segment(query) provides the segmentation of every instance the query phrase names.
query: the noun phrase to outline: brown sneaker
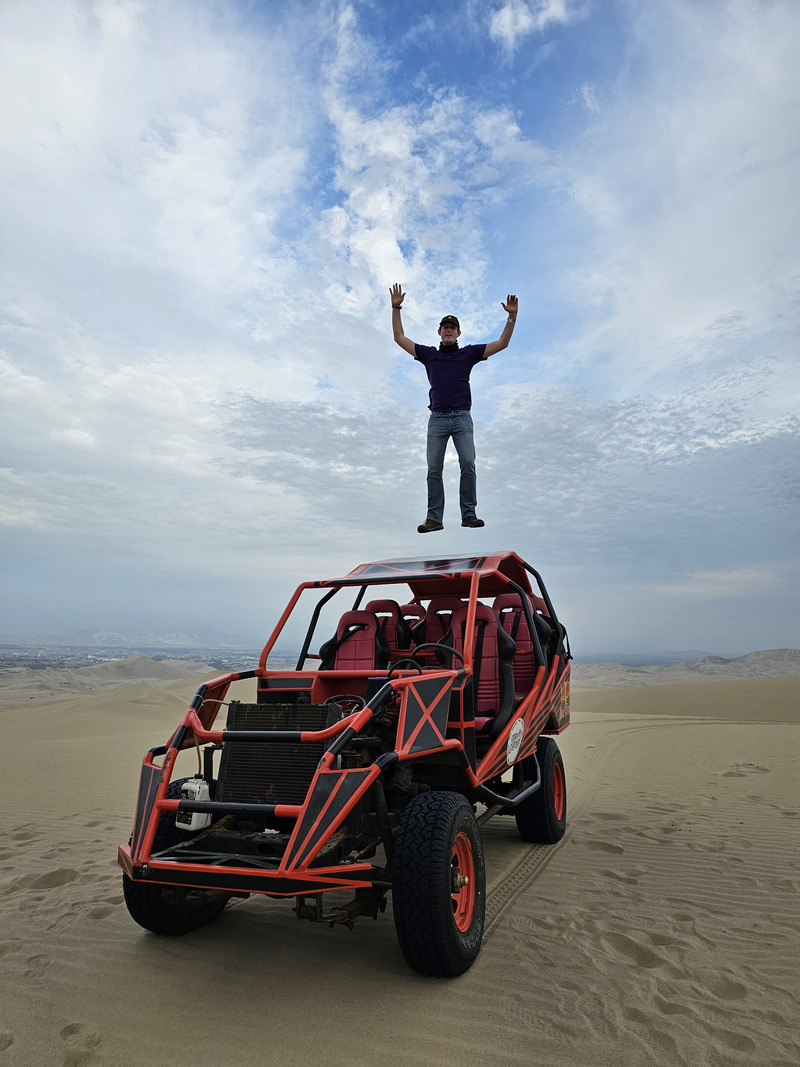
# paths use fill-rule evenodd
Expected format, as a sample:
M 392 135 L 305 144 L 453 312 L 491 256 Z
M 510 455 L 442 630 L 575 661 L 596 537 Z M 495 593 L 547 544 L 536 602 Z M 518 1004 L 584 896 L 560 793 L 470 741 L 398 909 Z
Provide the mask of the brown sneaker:
M 481 519 L 474 515 L 463 517 L 461 527 L 479 528 L 485 526 L 484 520 Z
M 444 528 L 442 523 L 432 519 L 427 519 L 417 527 L 417 533 L 425 533 L 438 531 Z

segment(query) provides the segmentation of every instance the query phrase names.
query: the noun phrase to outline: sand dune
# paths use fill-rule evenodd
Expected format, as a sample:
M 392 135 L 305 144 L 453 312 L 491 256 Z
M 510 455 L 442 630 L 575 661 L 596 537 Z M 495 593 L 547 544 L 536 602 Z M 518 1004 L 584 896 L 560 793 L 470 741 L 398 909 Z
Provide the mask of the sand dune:
M 14 668 L 0 672 L 0 711 L 7 707 L 19 707 L 27 701 L 48 702 L 128 685 L 152 684 L 158 686 L 187 679 L 207 678 L 222 673 L 201 662 L 181 660 L 154 660 L 142 654 L 87 667 L 35 670 L 27 668 Z
M 219 921 L 183 939 L 154 938 L 132 923 L 123 904 L 115 846 L 129 835 L 140 759 L 145 749 L 166 739 L 198 683 L 217 672 L 187 664 L 181 677 L 160 675 L 147 662 L 69 672 L 54 684 L 3 676 L 3 752 L 0 819 L 0 1067 L 169 1064 L 205 1067 L 324 1064 L 372 1067 L 388 1057 L 393 1064 L 551 1065 L 796 1067 L 799 1062 L 800 857 L 797 851 L 800 675 L 759 676 L 771 654 L 758 653 L 740 677 L 736 660 L 715 677 L 695 668 L 688 683 L 673 666 L 638 683 L 575 679 L 572 727 L 560 738 L 569 782 L 569 825 L 565 839 L 554 848 L 521 845 L 512 819 L 495 819 L 483 829 L 489 879 L 487 936 L 479 960 L 464 977 L 450 981 L 423 980 L 406 969 L 397 946 L 390 913 L 358 923 L 353 932 L 298 922 L 287 903 L 256 898 L 231 905 Z M 797 651 L 770 662 L 797 662 Z M 250 681 L 235 696 L 250 698 Z

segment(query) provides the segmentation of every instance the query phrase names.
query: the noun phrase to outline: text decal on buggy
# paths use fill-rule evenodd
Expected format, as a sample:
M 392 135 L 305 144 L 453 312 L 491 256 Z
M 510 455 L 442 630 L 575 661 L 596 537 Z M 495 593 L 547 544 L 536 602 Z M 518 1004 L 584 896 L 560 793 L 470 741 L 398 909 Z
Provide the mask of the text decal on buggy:
M 524 735 L 524 720 L 518 717 L 512 725 L 508 740 L 506 756 L 508 765 L 511 766 L 517 759 Z

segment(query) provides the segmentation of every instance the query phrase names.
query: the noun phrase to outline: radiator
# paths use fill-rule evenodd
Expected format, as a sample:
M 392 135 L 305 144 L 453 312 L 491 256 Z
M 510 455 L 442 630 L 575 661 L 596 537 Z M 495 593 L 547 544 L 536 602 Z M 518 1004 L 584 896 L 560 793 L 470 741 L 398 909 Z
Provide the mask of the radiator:
M 318 764 L 329 742 L 296 744 L 283 741 L 239 742 L 227 741 L 222 752 L 215 798 L 229 802 L 299 804 L 304 801 Z M 229 706 L 227 730 L 323 730 L 341 711 L 329 705 L 282 704 L 278 705 L 251 704 L 234 701 Z

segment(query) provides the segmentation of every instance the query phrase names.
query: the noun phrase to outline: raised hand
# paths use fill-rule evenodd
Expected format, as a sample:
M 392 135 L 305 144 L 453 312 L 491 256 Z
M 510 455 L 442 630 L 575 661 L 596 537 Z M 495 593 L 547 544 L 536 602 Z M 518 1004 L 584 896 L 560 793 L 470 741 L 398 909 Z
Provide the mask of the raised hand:
M 509 294 L 505 303 L 501 303 L 504 309 L 507 313 L 514 315 L 518 314 L 518 301 L 517 296 L 513 294 Z
M 400 283 L 396 283 L 390 288 L 391 302 L 393 306 L 401 305 L 406 294 L 402 290 Z

